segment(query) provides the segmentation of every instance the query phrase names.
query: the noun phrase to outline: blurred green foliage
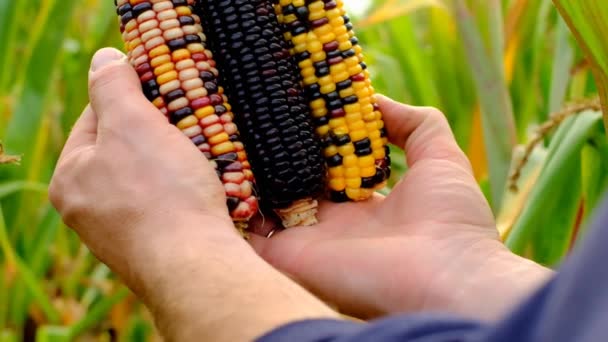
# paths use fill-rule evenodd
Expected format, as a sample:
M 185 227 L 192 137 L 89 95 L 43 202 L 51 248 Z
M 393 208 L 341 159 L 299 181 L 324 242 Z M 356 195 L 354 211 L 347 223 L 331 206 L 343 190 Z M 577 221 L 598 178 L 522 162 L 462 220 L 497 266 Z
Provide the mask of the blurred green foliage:
M 470 157 L 475 173 L 495 212 L 503 239 L 514 251 L 550 266 L 557 265 L 572 247 L 608 184 L 608 145 L 596 95 L 606 96 L 608 55 L 602 42 L 607 20 L 585 20 L 607 12 L 602 0 L 558 1 L 565 22 L 550 0 L 376 0 L 354 20 L 379 92 L 412 105 L 436 106 L 447 115 L 459 144 Z M 64 225 L 47 201 L 46 188 L 68 131 L 87 102 L 87 76 L 90 58 L 102 46 L 122 47 L 112 0 L 17 0 L 0 2 L 0 140 L 6 151 L 0 150 L 0 163 L 16 161 L 8 155 L 21 156 L 21 162 L 0 165 L 0 341 L 35 340 L 45 341 L 70 340 L 80 337 L 95 337 L 105 340 L 136 341 L 154 339 L 155 334 L 146 311 Z M 395 171 L 394 184 L 407 168 L 403 153 L 394 148 Z M 361 0 L 346 0 L 353 5 L 362 6 Z

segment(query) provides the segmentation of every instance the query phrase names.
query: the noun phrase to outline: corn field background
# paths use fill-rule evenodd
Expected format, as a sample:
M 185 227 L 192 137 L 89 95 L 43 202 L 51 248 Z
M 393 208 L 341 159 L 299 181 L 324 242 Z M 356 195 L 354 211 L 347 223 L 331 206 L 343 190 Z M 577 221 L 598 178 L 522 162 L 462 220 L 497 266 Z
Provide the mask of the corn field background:
M 549 266 L 557 266 L 584 233 L 584 227 L 608 185 L 608 147 L 600 104 L 608 105 L 608 6 L 605 0 L 347 0 L 378 91 L 405 103 L 438 107 L 448 116 L 458 142 L 471 159 L 477 178 L 497 216 L 499 229 L 507 245 L 515 252 Z M 157 339 L 148 313 L 106 267 L 101 265 L 62 222 L 47 200 L 47 186 L 57 158 L 71 126 L 87 102 L 87 72 L 92 54 L 103 45 L 122 48 L 112 0 L 0 0 L 0 213 L 0 341 L 67 341 L 71 340 L 140 341 Z M 402 159 L 395 150 L 396 176 L 407 171 Z

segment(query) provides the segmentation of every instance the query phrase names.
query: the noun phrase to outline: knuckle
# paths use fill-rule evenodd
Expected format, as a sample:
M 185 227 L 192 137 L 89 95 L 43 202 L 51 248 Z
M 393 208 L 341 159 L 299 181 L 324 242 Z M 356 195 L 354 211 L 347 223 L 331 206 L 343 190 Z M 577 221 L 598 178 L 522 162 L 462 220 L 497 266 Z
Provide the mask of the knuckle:
M 445 123 L 447 124 L 448 122 L 446 117 L 442 111 L 435 107 L 424 107 L 424 109 L 427 113 L 428 117 L 435 122 L 441 123 Z

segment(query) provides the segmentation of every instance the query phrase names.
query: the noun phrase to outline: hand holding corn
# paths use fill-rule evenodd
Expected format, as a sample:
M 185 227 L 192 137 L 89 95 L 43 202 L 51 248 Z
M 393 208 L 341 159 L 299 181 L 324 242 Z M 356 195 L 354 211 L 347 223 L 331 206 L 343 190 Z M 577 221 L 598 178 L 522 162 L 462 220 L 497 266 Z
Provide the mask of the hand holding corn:
M 248 341 L 283 324 L 309 318 L 332 318 L 338 315 L 264 262 L 234 230 L 225 202 L 225 192 L 212 164 L 200 157 L 200 151 L 176 128 L 170 125 L 146 99 L 143 94 L 125 97 L 124 93 L 135 94 L 140 89 L 137 75 L 116 50 L 103 50 L 96 55 L 91 74 L 90 103 L 74 128 L 61 157 L 51 184 L 50 197 L 68 225 L 74 229 L 99 259 L 109 265 L 151 309 L 160 330 L 170 340 Z M 445 310 L 490 318 L 498 315 L 547 276 L 547 272 L 508 253 L 498 241 L 491 214 L 472 176 L 467 160 L 457 146 L 441 113 L 433 109 L 407 107 L 384 99 L 379 104 L 392 128 L 389 139 L 397 145 L 406 147 L 411 169 L 406 177 L 388 198 L 377 196 L 369 202 L 341 204 L 323 202 L 320 207 L 320 226 L 280 232 L 269 240 L 252 235 L 253 246 L 267 261 L 342 310 L 363 318 L 423 309 Z M 519 287 L 510 286 L 516 280 Z
M 361 49 L 341 0 L 280 1 L 262 0 L 115 0 L 121 31 L 130 62 L 137 71 L 147 98 L 193 141 L 214 165 L 226 188 L 229 209 L 237 227 L 245 228 L 258 206 L 250 188 L 255 175 L 259 198 L 280 217 L 285 227 L 316 225 L 318 200 L 325 193 L 332 200 L 338 202 L 366 200 L 385 185 L 390 173 L 390 160 L 385 128 Z
M 49 197 L 67 225 L 75 230 L 93 253 L 122 279 L 154 313 L 156 323 L 169 341 L 248 341 L 277 326 L 291 321 L 314 317 L 336 317 L 335 313 L 318 300 L 264 262 L 235 231 L 226 203 L 226 192 L 213 164 L 200 156 L 201 152 L 179 129 L 169 124 L 156 108 L 143 95 L 137 74 L 118 50 L 104 49 L 96 54 L 90 73 L 90 103 L 74 127 L 61 156 L 51 183 Z

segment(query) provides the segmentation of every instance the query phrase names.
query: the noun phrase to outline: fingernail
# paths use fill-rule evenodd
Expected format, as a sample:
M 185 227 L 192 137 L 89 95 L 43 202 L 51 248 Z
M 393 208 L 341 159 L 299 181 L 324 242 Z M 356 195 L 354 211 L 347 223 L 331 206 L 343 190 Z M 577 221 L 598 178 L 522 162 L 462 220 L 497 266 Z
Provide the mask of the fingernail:
M 94 72 L 114 62 L 119 61 L 125 58 L 124 54 L 118 50 L 113 48 L 105 48 L 98 51 L 94 56 L 92 60 L 91 67 L 91 71 Z

